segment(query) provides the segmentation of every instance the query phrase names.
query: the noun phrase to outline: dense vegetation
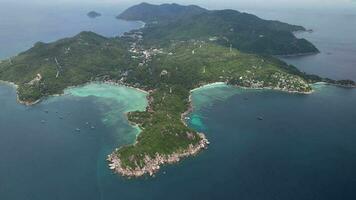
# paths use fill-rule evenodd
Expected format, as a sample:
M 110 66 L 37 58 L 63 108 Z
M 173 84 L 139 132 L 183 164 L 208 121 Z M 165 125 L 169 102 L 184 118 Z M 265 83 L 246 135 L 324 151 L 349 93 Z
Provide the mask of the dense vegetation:
M 136 144 L 119 149 L 117 153 L 123 161 L 123 164 L 132 168 L 144 166 L 144 157 L 148 155 L 153 158 L 157 153 L 161 155 L 170 154 L 185 149 L 188 145 L 198 142 L 198 136 L 188 137 L 195 132 L 184 125 L 181 121 L 181 114 L 188 109 L 188 105 L 189 90 L 203 84 L 219 81 L 226 81 L 241 80 L 240 77 L 249 82 L 241 83 L 233 83 L 240 85 L 250 87 L 254 84 L 263 83 L 256 87 L 277 87 L 278 84 L 284 84 L 280 81 L 284 79 L 289 82 L 285 85 L 290 91 L 309 92 L 311 89 L 302 78 L 288 73 L 288 67 L 284 65 L 276 65 L 265 58 L 253 55 L 245 54 L 235 50 L 231 52 L 228 48 L 221 47 L 213 44 L 194 42 L 182 42 L 184 43 L 174 44 L 164 52 L 172 52 L 172 55 L 165 54 L 157 55 L 147 66 L 139 68 L 140 74 L 151 74 L 152 79 L 148 80 L 143 77 L 138 78 L 136 81 L 141 85 L 149 83 L 157 88 L 152 94 L 153 100 L 151 104 L 153 112 L 134 112 L 129 114 L 129 120 L 139 125 L 144 130 L 139 136 Z
M 50 44 L 38 43 L 31 49 L 9 60 L 2 61 L 0 65 L 0 79 L 14 82 L 19 85 L 18 93 L 21 100 L 32 102 L 49 95 L 60 93 L 67 87 L 82 84 L 94 80 L 111 80 L 148 90 L 153 90 L 150 96 L 151 101 L 149 109 L 145 112 L 133 112 L 128 115 L 131 122 L 138 124 L 143 130 L 139 137 L 136 145 L 122 148 L 117 152 L 127 166 L 142 165 L 144 155 L 169 154 L 185 148 L 190 144 L 196 144 L 199 140 L 195 131 L 185 126 L 181 120 L 181 114 L 188 109 L 189 104 L 188 99 L 190 90 L 196 87 L 210 82 L 239 80 L 239 85 L 251 87 L 255 84 L 259 87 L 280 87 L 289 90 L 304 92 L 311 89 L 301 77 L 289 73 L 289 69 L 284 63 L 275 63 L 272 58 L 246 54 L 214 44 L 201 41 L 190 41 L 174 43 L 162 49 L 157 53 L 153 50 L 143 50 L 133 53 L 129 51 L 133 42 L 124 38 L 105 38 L 92 32 L 83 32 L 72 38 L 63 39 Z M 144 51 L 151 52 L 149 60 L 141 53 Z M 142 60 L 146 60 L 145 64 L 141 66 Z M 136 48 L 144 48 L 144 45 Z M 283 78 L 286 82 L 282 83 Z
M 318 49 L 312 44 L 304 39 L 299 39 L 294 36 L 293 32 L 298 31 L 305 31 L 306 29 L 301 26 L 292 25 L 278 21 L 264 20 L 253 15 L 232 10 L 223 10 L 211 11 L 193 6 L 182 6 L 175 4 L 152 5 L 144 3 L 130 8 L 117 17 L 124 19 L 139 20 L 147 22 L 147 28 L 142 30 L 147 42 L 151 42 L 151 44 L 166 43 L 172 40 L 187 40 L 191 39 L 208 40 L 212 40 L 221 45 L 229 47 L 233 47 L 245 52 L 250 53 L 281 55 L 292 54 L 318 53 Z
M 146 23 L 157 23 L 158 21 L 161 23 L 165 23 L 183 18 L 190 17 L 202 13 L 209 11 L 198 6 L 193 5 L 189 6 L 184 6 L 176 4 L 170 4 L 154 5 L 146 3 L 141 3 L 141 4 L 133 6 L 121 13 L 117 18 L 125 20 L 132 20 L 136 21 L 140 20 Z
M 72 38 L 63 39 L 53 43 L 48 44 L 42 43 L 36 43 L 34 47 L 25 52 L 0 64 L 0 79 L 2 80 L 14 82 L 19 85 L 19 99 L 26 101 L 34 101 L 46 96 L 62 92 L 67 86 L 79 85 L 105 75 L 116 74 L 120 73 L 121 66 L 129 66 L 130 59 L 125 42 L 121 42 L 120 39 L 108 39 L 91 32 L 84 32 Z M 42 78 L 38 81 L 34 80 L 39 73 Z
M 168 155 L 185 149 L 190 145 L 198 143 L 201 139 L 195 131 L 185 126 L 180 115 L 189 108 L 189 98 L 190 90 L 206 83 L 221 81 L 240 86 L 252 88 L 272 88 L 286 91 L 301 92 L 310 92 L 311 88 L 307 83 L 324 80 L 317 76 L 308 75 L 289 65 L 271 56 L 244 53 L 236 49 L 221 45 L 220 36 L 237 45 L 253 46 L 256 35 L 263 33 L 266 42 L 258 47 L 268 52 L 277 50 L 275 44 L 282 42 L 278 51 L 291 47 L 288 38 L 292 37 L 291 32 L 302 28 L 274 21 L 265 21 L 250 15 L 233 11 L 204 11 L 199 16 L 189 20 L 179 20 L 151 25 L 146 28 L 130 32 L 121 37 L 113 38 L 106 38 L 91 32 L 83 32 L 74 37 L 60 40 L 49 44 L 41 43 L 36 43 L 34 47 L 12 58 L 0 62 L 0 80 L 15 82 L 18 86 L 19 100 L 30 103 L 50 95 L 62 93 L 65 88 L 82 84 L 92 81 L 102 81 L 109 80 L 119 83 L 151 91 L 149 97 L 149 106 L 145 112 L 132 112 L 127 115 L 131 122 L 139 125 L 142 130 L 135 145 L 126 146 L 115 152 L 120 158 L 125 168 L 144 168 L 144 157 L 154 158 L 157 154 Z M 179 7 L 179 13 L 188 13 L 199 8 L 193 7 L 189 8 Z M 338 82 L 327 79 L 328 82 L 350 85 L 355 85 L 350 81 L 344 81 Z M 282 33 L 287 35 L 285 39 L 277 38 L 273 35 Z M 219 36 L 216 41 L 210 41 L 207 37 Z M 251 30 L 255 30 L 256 34 L 251 34 Z M 266 44 L 271 44 L 270 48 L 266 48 Z M 222 27 L 218 31 L 215 26 Z M 171 40 L 173 38 L 180 40 Z

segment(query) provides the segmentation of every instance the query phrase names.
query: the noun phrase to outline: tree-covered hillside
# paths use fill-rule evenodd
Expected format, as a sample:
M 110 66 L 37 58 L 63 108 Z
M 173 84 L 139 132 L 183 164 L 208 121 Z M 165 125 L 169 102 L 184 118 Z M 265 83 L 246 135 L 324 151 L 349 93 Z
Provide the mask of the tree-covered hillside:
M 174 21 L 183 18 L 190 17 L 194 15 L 203 13 L 209 11 L 205 9 L 198 6 L 192 5 L 188 6 L 184 6 L 176 4 L 170 4 L 154 5 L 146 3 L 141 3 L 141 4 L 133 6 L 129 8 L 116 17 L 119 19 L 128 20 L 137 20 L 142 21 L 146 23 L 166 23 L 170 21 Z
M 29 50 L 15 57 L 0 63 L 0 80 L 4 80 L 14 82 L 19 85 L 19 96 L 21 100 L 34 101 L 46 96 L 62 92 L 66 87 L 85 83 L 92 80 L 101 80 L 108 79 L 123 80 L 126 84 L 136 85 L 145 89 L 157 88 L 163 85 L 180 85 L 190 89 L 204 82 L 227 81 L 245 75 L 257 80 L 263 80 L 271 76 L 275 72 L 288 73 L 283 64 L 268 64 L 267 59 L 263 59 L 265 63 L 261 63 L 262 58 L 254 55 L 246 54 L 234 50 L 230 53 L 230 49 L 211 43 L 203 41 L 190 41 L 173 43 L 158 50 L 130 40 L 124 37 L 120 38 L 106 38 L 91 32 L 83 32 L 74 37 L 63 39 L 53 43 L 37 43 Z M 169 78 L 161 79 L 161 71 L 167 71 Z M 132 46 L 135 42 L 136 50 L 132 52 Z M 247 74 L 248 70 L 252 74 Z
M 135 145 L 127 146 L 115 151 L 113 155 L 120 160 L 121 174 L 129 175 L 138 170 L 137 175 L 144 173 L 151 173 L 157 168 L 147 168 L 152 161 L 180 153 L 184 155 L 190 155 L 204 147 L 206 140 L 193 130 L 185 126 L 181 119 L 182 113 L 189 109 L 189 91 L 194 88 L 207 83 L 222 81 L 241 86 L 255 88 L 268 87 L 282 90 L 300 92 L 309 92 L 311 89 L 304 78 L 292 72 L 296 69 L 275 61 L 271 58 L 247 54 L 212 43 L 201 41 L 174 42 L 159 49 L 146 46 L 141 39 L 134 39 L 126 36 L 118 38 L 106 38 L 91 32 L 83 32 L 72 38 L 67 38 L 49 44 L 39 43 L 27 51 L 0 63 L 0 80 L 15 82 L 18 86 L 19 100 L 30 103 L 50 95 L 61 93 L 65 88 L 86 83 L 93 80 L 104 81 L 110 81 L 152 91 L 149 93 L 150 104 L 146 112 L 133 112 L 128 115 L 130 121 L 139 125 L 143 130 Z
M 291 32 L 303 28 L 274 21 L 266 21 L 250 15 L 230 10 L 223 11 L 205 11 L 195 16 L 177 20 L 170 20 L 163 23 L 150 23 L 147 27 L 127 33 L 123 36 L 114 38 L 107 38 L 91 32 L 83 32 L 73 37 L 63 39 L 50 43 L 36 43 L 34 47 L 12 58 L 0 61 L 0 80 L 12 82 L 18 85 L 18 97 L 20 101 L 30 104 L 50 95 L 62 93 L 65 88 L 79 85 L 94 81 L 106 81 L 130 86 L 148 91 L 149 107 L 143 112 L 132 112 L 128 114 L 128 119 L 139 126 L 142 130 L 135 144 L 123 147 L 114 151 L 109 158 L 111 168 L 124 175 L 135 176 L 156 172 L 162 164 L 175 162 L 184 157 L 196 154 L 209 143 L 203 136 L 185 125 L 184 120 L 185 114 L 190 111 L 190 90 L 207 83 L 222 82 L 237 86 L 251 88 L 268 88 L 291 92 L 307 93 L 312 91 L 309 83 L 323 80 L 331 83 L 354 86 L 352 81 L 335 81 L 306 74 L 268 54 L 279 52 L 286 54 L 294 52 L 305 51 L 310 43 L 295 38 Z M 187 13 L 186 7 L 179 7 L 179 13 Z M 247 52 L 268 53 L 266 55 L 246 53 Z
M 41 97 L 62 92 L 66 87 L 86 83 L 94 78 L 115 73 L 120 73 L 120 69 L 130 64 L 130 57 L 127 50 L 127 44 L 119 39 L 108 39 L 91 32 L 83 32 L 74 37 L 63 39 L 56 42 L 47 44 L 43 43 L 36 43 L 34 47 L 24 52 L 13 58 L 1 62 L 0 67 L 0 80 L 11 81 L 19 85 L 19 96 L 21 100 L 30 101 L 34 101 L 40 99 Z
M 305 31 L 306 29 L 301 26 L 292 25 L 278 21 L 264 20 L 253 15 L 232 10 L 221 10 L 211 11 L 192 6 L 183 6 L 175 4 L 152 5 L 144 3 L 130 8 L 122 13 L 118 18 L 130 20 L 140 20 L 148 23 L 143 30 L 146 42 L 167 44 L 171 40 L 190 40 L 188 39 L 210 40 L 222 45 L 235 48 L 248 53 L 253 53 L 273 55 L 302 54 L 313 53 L 317 53 L 318 49 L 312 44 L 304 39 L 299 39 L 294 36 L 293 32 L 298 31 Z

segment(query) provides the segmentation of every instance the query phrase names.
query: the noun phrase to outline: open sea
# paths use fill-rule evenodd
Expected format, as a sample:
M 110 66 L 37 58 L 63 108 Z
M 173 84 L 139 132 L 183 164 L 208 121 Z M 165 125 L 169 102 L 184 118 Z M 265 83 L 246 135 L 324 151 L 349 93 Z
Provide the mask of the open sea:
M 346 8 L 324 9 L 315 9 L 309 8 L 305 9 L 267 10 L 246 10 L 265 19 L 276 19 L 293 24 L 301 25 L 308 29 L 312 29 L 313 33 L 305 32 L 296 34 L 297 37 L 301 38 L 305 38 L 311 42 L 320 50 L 319 54 L 298 57 L 282 57 L 282 60 L 297 67 L 301 70 L 310 74 L 316 74 L 323 77 L 327 77 L 335 79 L 348 79 L 356 81 L 356 6 L 355 3 Z
M 211 143 L 208 149 L 195 157 L 186 159 L 178 164 L 163 167 L 155 178 L 126 179 L 112 173 L 105 162 L 106 156 L 117 147 L 134 142 L 139 130 L 129 125 L 123 113 L 134 110 L 143 110 L 147 104 L 145 94 L 134 89 L 104 84 L 92 84 L 66 90 L 63 96 L 51 97 L 36 105 L 29 107 L 16 103 L 16 90 L 7 84 L 0 84 L 0 200 L 84 200 L 178 199 L 208 199 L 275 200 L 279 199 L 298 200 L 352 200 L 356 199 L 356 89 L 347 89 L 319 84 L 313 85 L 315 92 L 310 95 L 291 94 L 268 90 L 245 90 L 223 85 L 210 86 L 194 91 L 193 96 L 194 111 L 190 116 L 189 125 L 206 134 Z M 142 25 L 136 22 L 119 21 L 113 17 L 124 8 L 101 8 L 96 9 L 104 14 L 102 18 L 90 19 L 84 14 L 92 9 L 79 9 L 29 8 L 15 14 L 10 7 L 0 6 L 0 58 L 7 58 L 27 49 L 36 41 L 50 42 L 60 38 L 72 36 L 84 30 L 91 30 L 106 36 L 114 36 Z M 333 12 L 332 16 L 321 13 L 317 17 L 315 12 L 300 11 L 301 13 L 256 10 L 252 12 L 269 19 L 278 19 L 312 28 L 315 32 L 298 35 L 310 39 L 322 52 L 318 55 L 283 59 L 304 71 L 338 79 L 356 79 L 356 40 L 352 35 L 355 29 L 355 15 L 345 16 L 345 12 Z

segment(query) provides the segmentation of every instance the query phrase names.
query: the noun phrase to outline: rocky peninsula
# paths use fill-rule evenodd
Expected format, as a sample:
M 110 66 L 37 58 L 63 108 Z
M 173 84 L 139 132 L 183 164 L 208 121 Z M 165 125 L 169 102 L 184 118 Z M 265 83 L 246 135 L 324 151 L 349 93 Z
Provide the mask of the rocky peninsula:
M 167 164 L 171 164 L 179 162 L 183 158 L 191 156 L 198 154 L 201 150 L 206 149 L 209 143 L 204 134 L 203 133 L 199 133 L 200 140 L 199 143 L 194 145 L 190 144 L 187 148 L 168 155 L 156 153 L 153 158 L 147 155 L 144 158 L 144 164 L 142 168 L 140 167 L 132 168 L 123 166 L 122 162 L 120 158 L 117 153 L 120 149 L 116 149 L 115 152 L 109 155 L 107 161 L 108 159 L 110 169 L 123 176 L 132 177 L 140 177 L 146 174 L 153 176 L 159 170 L 162 165 Z
M 82 32 L 75 36 L 50 43 L 37 43 L 30 49 L 12 58 L 0 62 L 0 79 L 18 85 L 17 89 L 19 102 L 31 104 L 49 96 L 62 93 L 66 88 L 94 82 L 108 82 L 127 86 L 150 92 L 147 97 L 149 104 L 145 111 L 136 111 L 127 113 L 128 122 L 139 126 L 142 131 L 134 144 L 117 148 L 108 158 L 111 169 L 125 176 L 136 177 L 146 174 L 152 175 L 157 172 L 162 164 L 174 163 L 185 157 L 196 154 L 210 144 L 204 135 L 187 126 L 184 117 L 192 111 L 190 93 L 193 89 L 208 83 L 221 82 L 241 87 L 252 88 L 271 88 L 289 92 L 308 93 L 312 92 L 311 83 L 325 80 L 329 82 L 353 86 L 355 82 L 347 81 L 334 81 L 301 72 L 296 68 L 272 56 L 276 54 L 304 53 L 318 51 L 311 43 L 303 39 L 298 39 L 291 35 L 293 31 L 301 30 L 302 27 L 274 21 L 264 20 L 232 10 L 213 11 L 189 6 L 180 6 L 176 8 L 177 4 L 146 8 L 147 4 L 143 4 L 132 10 L 158 9 L 158 12 L 145 12 L 143 16 L 128 9 L 125 15 L 145 22 L 147 26 L 129 32 L 119 37 L 107 38 L 92 32 Z M 246 27 L 246 33 L 252 31 L 251 23 L 259 27 L 260 32 L 251 39 L 244 40 L 244 48 L 238 45 L 239 30 L 232 27 Z M 205 29 L 197 30 L 193 22 L 205 22 L 206 18 L 222 24 L 204 23 Z M 278 37 L 281 33 L 287 36 L 284 45 L 286 51 L 279 49 L 281 42 Z M 228 31 L 223 33 L 214 31 L 221 25 Z M 163 12 L 162 8 L 172 10 L 177 13 Z M 157 19 L 158 21 L 146 20 L 144 19 Z M 265 37 L 267 32 L 272 37 Z M 182 17 L 186 20 L 177 20 Z M 195 34 L 203 30 L 201 34 Z M 274 44 L 268 46 L 263 44 Z

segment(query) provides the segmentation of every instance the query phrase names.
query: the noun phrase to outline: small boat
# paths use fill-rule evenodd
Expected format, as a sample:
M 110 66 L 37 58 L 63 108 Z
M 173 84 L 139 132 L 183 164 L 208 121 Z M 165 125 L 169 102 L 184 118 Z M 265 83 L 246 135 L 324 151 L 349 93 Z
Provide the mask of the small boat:
M 95 129 L 95 126 L 91 126 L 91 129 Z
M 75 131 L 78 132 L 80 132 L 82 130 L 78 128 L 77 127 Z
M 89 125 L 89 122 L 86 122 L 86 125 Z
M 261 116 L 257 117 L 258 120 L 262 121 L 264 118 Z

